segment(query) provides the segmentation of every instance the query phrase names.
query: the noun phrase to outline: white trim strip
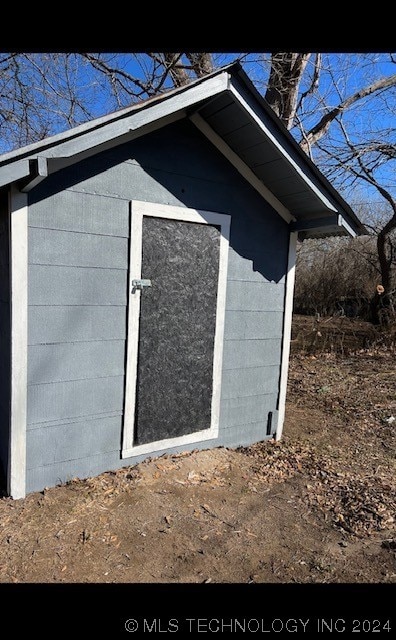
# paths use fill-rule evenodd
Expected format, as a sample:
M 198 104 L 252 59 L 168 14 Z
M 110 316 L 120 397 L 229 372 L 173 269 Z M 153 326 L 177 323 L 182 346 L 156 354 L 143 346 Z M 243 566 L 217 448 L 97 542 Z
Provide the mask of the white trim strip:
M 335 207 L 317 187 L 304 172 L 299 165 L 290 155 L 255 112 L 231 82 L 229 88 L 231 92 L 238 101 L 273 144 L 281 153 L 294 169 L 296 172 L 316 195 L 325 206 L 332 211 L 338 211 Z
M 204 80 L 200 79 L 187 88 L 177 90 L 177 89 L 172 90 L 172 94 L 161 97 L 155 102 L 145 102 L 139 103 L 89 121 L 77 126 L 39 141 L 4 154 L 0 156 L 0 162 L 16 161 L 21 156 L 29 154 L 29 158 L 38 155 L 42 155 L 41 150 L 46 156 L 46 150 L 49 146 L 63 144 L 107 125 L 121 122 L 142 112 L 164 104 L 172 100 L 172 105 L 180 97 L 184 94 L 193 95 L 193 99 L 200 100 L 215 94 L 228 88 L 230 74 L 225 70 L 211 77 Z
M 276 440 L 281 439 L 285 414 L 286 396 L 288 375 L 290 348 L 292 317 L 294 288 L 295 276 L 296 252 L 298 232 L 291 232 L 290 234 L 286 282 L 285 303 L 282 344 L 282 352 L 278 409 L 278 420 L 276 432 Z
M 28 218 L 27 195 L 20 192 L 12 185 L 10 192 L 10 301 L 11 323 L 11 398 L 10 413 L 11 411 L 8 474 L 8 493 L 15 499 L 26 497 L 26 434 L 27 412 L 27 340 L 28 304 L 27 295 L 28 273 Z
M 276 211 L 287 223 L 296 220 L 289 211 L 263 183 L 243 161 L 229 146 L 198 113 L 194 113 L 190 118 L 191 122 L 198 128 L 227 159 L 237 170 Z
M 147 108 L 132 111 L 130 115 L 112 122 L 107 122 L 106 125 L 93 130 L 84 132 L 84 135 L 60 142 L 55 146 L 44 151 L 47 158 L 62 156 L 69 156 L 84 151 L 89 147 L 95 147 L 108 141 L 160 120 L 168 116 L 177 117 L 175 114 L 227 89 L 228 85 L 228 74 L 224 73 L 208 79 L 184 92 L 169 97 L 160 102 L 154 103 Z
M 229 215 L 181 207 L 135 201 L 131 202 L 131 232 L 128 319 L 128 335 L 125 402 L 122 454 L 123 458 L 156 452 L 175 447 L 217 438 L 219 429 L 224 330 L 227 274 L 230 226 L 231 219 Z M 197 223 L 219 225 L 221 229 L 217 300 L 213 364 L 213 383 L 211 413 L 211 424 L 208 429 L 174 438 L 165 439 L 141 445 L 133 446 L 138 358 L 140 301 L 141 291 L 131 294 L 132 280 L 141 278 L 143 216 L 150 216 Z
M 145 125 L 140 128 L 130 129 L 125 133 L 115 138 L 110 139 L 72 155 L 46 158 L 48 166 L 48 174 L 50 175 L 60 170 L 100 153 L 111 149 L 127 142 L 130 142 L 180 120 L 185 117 L 185 111 L 182 110 Z
M 339 218 L 339 223 L 347 232 L 350 236 L 354 238 L 357 237 L 357 234 L 348 223 L 342 215 L 340 215 Z
M 127 349 L 125 395 L 123 438 L 122 449 L 123 453 L 131 448 L 134 436 L 134 428 L 137 374 L 140 306 L 140 300 L 141 292 L 137 291 L 132 295 L 132 279 L 141 279 L 142 251 L 142 219 L 143 215 L 135 205 L 135 202 L 130 202 L 130 245 L 129 262 L 128 295 L 127 306 L 128 310 L 127 325 Z

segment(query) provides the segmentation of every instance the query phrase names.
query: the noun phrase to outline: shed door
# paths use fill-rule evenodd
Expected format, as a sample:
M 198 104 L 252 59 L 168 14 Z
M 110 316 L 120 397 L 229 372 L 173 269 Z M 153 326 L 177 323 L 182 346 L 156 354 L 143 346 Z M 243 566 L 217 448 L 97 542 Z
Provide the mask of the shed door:
M 132 207 L 130 273 L 126 394 L 123 456 L 130 456 L 216 437 L 218 432 L 222 349 L 228 245 L 229 216 L 175 207 L 133 202 Z

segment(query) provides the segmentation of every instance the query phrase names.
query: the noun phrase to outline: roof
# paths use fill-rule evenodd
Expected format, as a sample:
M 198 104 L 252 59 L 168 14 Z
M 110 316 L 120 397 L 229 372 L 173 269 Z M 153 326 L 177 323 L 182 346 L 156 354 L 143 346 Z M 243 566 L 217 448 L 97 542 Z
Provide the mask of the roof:
M 189 118 L 290 225 L 291 230 L 298 231 L 301 238 L 334 235 L 360 235 L 366 230 L 351 208 L 305 153 L 256 89 L 239 63 L 233 63 L 187 85 L 170 91 L 21 148 L 0 156 L 0 187 L 15 182 L 21 190 L 28 191 L 50 174 L 101 151 L 141 136 L 183 118 Z

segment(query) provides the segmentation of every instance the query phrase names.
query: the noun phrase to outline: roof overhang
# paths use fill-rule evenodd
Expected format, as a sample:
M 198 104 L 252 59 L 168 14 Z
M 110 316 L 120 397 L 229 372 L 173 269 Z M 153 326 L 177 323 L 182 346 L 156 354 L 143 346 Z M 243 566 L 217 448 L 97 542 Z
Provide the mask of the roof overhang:
M 142 136 L 186 117 L 196 126 L 270 204 L 301 238 L 335 235 L 360 235 L 366 230 L 349 206 L 298 145 L 255 88 L 238 63 L 234 64 L 183 87 L 87 123 L 0 157 L 0 187 L 17 181 L 21 191 L 29 191 L 48 175 L 107 149 Z

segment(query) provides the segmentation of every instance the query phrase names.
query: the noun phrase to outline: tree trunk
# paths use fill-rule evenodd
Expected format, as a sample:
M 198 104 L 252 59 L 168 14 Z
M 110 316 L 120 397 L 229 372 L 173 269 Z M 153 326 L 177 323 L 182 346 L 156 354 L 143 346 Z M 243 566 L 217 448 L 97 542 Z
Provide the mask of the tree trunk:
M 165 65 L 169 70 L 169 75 L 171 76 L 174 86 L 177 87 L 183 86 L 189 83 L 189 79 L 188 75 L 186 71 L 181 63 L 181 53 L 167 53 L 169 52 L 163 54 L 164 61 Z
M 393 310 L 394 285 L 393 280 L 393 263 L 392 246 L 389 238 L 389 234 L 396 229 L 396 213 L 377 235 L 377 250 L 380 267 L 383 291 L 377 290 L 370 303 L 370 318 L 374 325 L 382 324 L 386 325 L 395 320 Z M 387 243 L 389 246 L 389 256 L 387 250 Z
M 309 53 L 279 53 L 271 54 L 271 68 L 265 98 L 272 108 L 282 121 L 289 130 L 293 125 L 297 107 L 300 83 L 311 54 Z

